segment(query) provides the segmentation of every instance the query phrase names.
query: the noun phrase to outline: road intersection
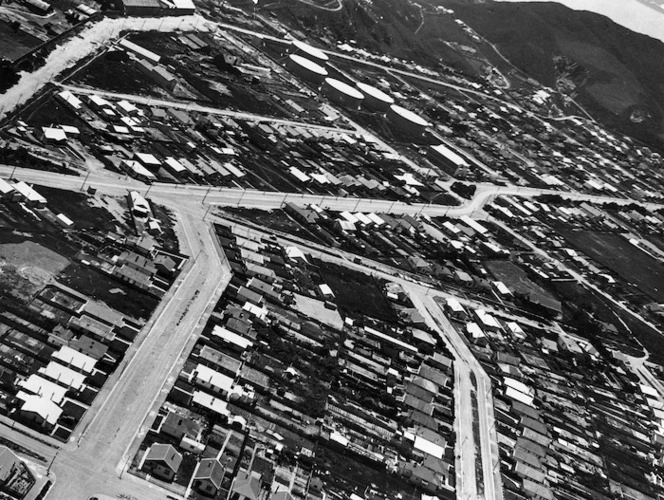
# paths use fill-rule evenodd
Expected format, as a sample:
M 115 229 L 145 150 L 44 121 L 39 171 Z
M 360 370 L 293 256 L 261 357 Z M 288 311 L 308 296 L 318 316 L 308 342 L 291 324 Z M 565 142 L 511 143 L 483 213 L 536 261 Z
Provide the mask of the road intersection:
M 30 183 L 74 191 L 94 186 L 100 194 L 122 196 L 135 189 L 166 207 L 177 215 L 176 231 L 183 251 L 192 257 L 124 359 L 87 412 L 69 442 L 61 443 L 44 437 L 34 438 L 21 426 L 0 421 L 2 436 L 42 456 L 56 480 L 47 498 L 70 500 L 82 500 L 96 494 L 160 500 L 173 493 L 124 472 L 138 448 L 140 437 L 146 432 L 214 305 L 230 279 L 230 269 L 210 230 L 209 222 L 217 219 L 213 212 L 207 217 L 210 207 L 233 206 L 264 209 L 278 209 L 288 202 L 304 205 L 315 204 L 327 209 L 369 212 L 452 217 L 485 215 L 482 209 L 497 196 L 535 197 L 546 194 L 595 203 L 633 203 L 629 199 L 547 189 L 479 183 L 473 197 L 457 206 L 450 206 L 315 194 L 284 193 L 205 186 L 157 183 L 146 185 L 126 176 L 102 170 L 89 172 L 85 178 L 0 164 L 0 177 L 14 177 Z M 490 380 L 462 338 L 444 315 L 436 300 L 449 296 L 381 264 L 364 259 L 358 264 L 351 255 L 302 242 L 301 246 L 311 252 L 319 252 L 321 258 L 383 277 L 402 285 L 429 324 L 441 337 L 455 355 L 455 389 L 457 448 L 458 498 L 465 500 L 480 498 L 502 500 Z M 60 47 L 49 57 L 44 67 L 28 75 L 4 96 L 0 116 L 26 101 L 38 88 L 125 29 L 211 29 L 221 26 L 232 30 L 236 27 L 207 23 L 199 15 L 184 18 L 104 20 L 82 33 L 67 56 Z M 208 108 L 194 108 L 192 104 L 165 102 L 132 96 L 120 96 L 142 102 L 169 105 L 252 120 L 267 120 L 289 124 L 302 123 Z M 478 404 L 479 436 L 472 428 L 473 399 Z M 412 73 L 362 61 L 405 76 L 435 81 Z M 638 203 L 648 209 L 661 209 L 664 204 Z M 445 84 L 467 92 L 488 95 L 468 88 Z M 477 477 L 476 463 L 479 459 L 483 476 Z M 334 53 L 338 57 L 358 60 L 350 56 Z M 335 129 L 344 132 L 357 132 L 357 125 L 353 130 Z M 311 127 L 322 127 L 314 124 L 301 124 Z

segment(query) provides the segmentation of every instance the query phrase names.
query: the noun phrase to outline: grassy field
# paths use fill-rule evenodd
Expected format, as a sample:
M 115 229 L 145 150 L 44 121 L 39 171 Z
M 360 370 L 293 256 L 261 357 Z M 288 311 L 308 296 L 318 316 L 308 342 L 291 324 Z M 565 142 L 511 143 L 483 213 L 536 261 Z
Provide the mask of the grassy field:
M 94 299 L 102 301 L 112 308 L 131 317 L 147 319 L 159 303 L 157 299 L 138 290 L 128 287 L 93 268 L 79 263 L 72 263 L 59 274 L 58 281 Z M 117 293 L 118 289 L 124 293 Z
M 63 213 L 75 223 L 76 228 L 81 229 L 112 230 L 117 223 L 116 218 L 109 212 L 103 208 L 89 205 L 88 195 L 83 193 L 46 187 L 44 186 L 38 186 L 38 190 L 42 195 L 48 199 L 48 206 L 55 213 Z
M 366 315 L 383 321 L 396 322 L 398 318 L 396 314 L 382 292 L 380 283 L 371 276 L 336 265 L 319 261 L 315 261 L 324 282 L 329 285 L 335 295 L 335 300 L 340 310 L 344 315 L 359 316 Z
M 597 262 L 620 276 L 626 281 L 634 284 L 643 292 L 655 301 L 660 302 L 664 301 L 664 268 L 660 262 L 634 246 L 618 234 L 587 231 L 564 231 L 563 235 L 575 248 L 584 253 Z
M 0 20 L 0 56 L 12 61 L 18 58 L 31 50 L 31 49 L 40 45 L 42 41 L 35 37 L 21 30 L 15 31 L 11 28 L 7 22 Z
M 560 310 L 561 304 L 554 296 L 538 285 L 530 280 L 523 269 L 513 263 L 506 261 L 491 261 L 486 264 L 492 274 L 497 280 L 501 281 L 516 293 L 522 294 L 529 297 L 530 301 L 540 304 L 550 309 L 556 310 Z
M 25 241 L 20 243 L 6 243 L 0 245 L 0 288 L 25 300 L 29 300 L 32 296 L 38 292 L 62 270 L 68 265 L 68 260 L 55 252 L 31 241 Z

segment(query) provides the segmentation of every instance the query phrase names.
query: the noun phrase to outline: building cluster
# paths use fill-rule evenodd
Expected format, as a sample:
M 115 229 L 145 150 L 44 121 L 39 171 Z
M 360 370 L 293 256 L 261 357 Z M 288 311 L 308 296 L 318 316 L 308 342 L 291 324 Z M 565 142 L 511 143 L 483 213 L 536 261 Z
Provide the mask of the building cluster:
M 601 344 L 595 345 L 586 339 L 562 330 L 541 329 L 534 323 L 508 317 L 497 311 L 493 316 L 495 323 L 493 328 L 485 330 L 484 342 L 472 342 L 473 351 L 491 378 L 494 396 L 494 408 L 501 463 L 500 467 L 505 499 L 544 498 L 586 499 L 609 498 L 616 494 L 638 498 L 656 498 L 661 488 L 662 434 L 662 398 L 651 385 L 640 382 L 622 356 L 614 356 Z M 470 324 L 458 327 L 471 337 Z
M 658 212 L 631 205 L 608 204 L 602 207 L 585 202 L 557 200 L 523 201 L 508 197 L 500 197 L 488 209 L 496 218 L 502 220 L 508 227 L 519 230 L 519 234 L 547 252 L 557 263 L 549 263 L 550 267 L 559 269 L 563 266 L 581 276 L 596 286 L 611 292 L 616 298 L 621 299 L 634 311 L 659 321 L 658 304 L 661 300 L 656 283 L 660 280 L 656 263 L 664 256 L 661 238 L 664 233 L 664 216 Z M 620 335 L 610 323 L 603 323 L 604 334 L 617 346 L 634 346 L 633 338 Z M 630 259 L 639 259 L 648 271 L 638 272 L 631 264 L 621 265 L 621 258 L 627 258 L 628 253 Z
M 0 405 L 3 414 L 59 439 L 66 440 L 138 334 L 144 321 L 130 317 L 68 286 L 59 278 L 38 285 L 36 294 L 23 296 L 20 285 L 13 291 L 0 316 L 1 329 L 0 338 Z M 175 278 L 185 260 L 182 256 L 164 252 L 150 235 L 124 237 L 113 232 L 107 235 L 77 229 L 76 223 L 65 214 L 52 211 L 46 198 L 32 187 L 22 182 L 9 183 L 0 179 L 0 188 L 3 194 L 2 208 L 3 220 L 11 221 L 16 229 L 45 235 L 47 244 L 71 248 L 76 260 L 87 267 L 90 280 L 99 279 L 92 268 L 107 275 L 111 282 L 116 284 L 118 294 L 133 288 L 146 291 L 159 298 Z M 141 277 L 149 275 L 152 282 L 148 291 Z M 155 287 L 158 281 L 163 288 Z
M 55 92 L 54 97 L 67 110 L 68 122 L 35 128 L 21 122 L 6 131 L 13 138 L 32 147 L 68 146 L 83 153 L 89 150 L 109 169 L 122 172 L 145 182 L 191 183 L 285 191 L 302 191 L 335 196 L 359 196 L 400 200 L 455 202 L 440 184 L 426 182 L 426 172 L 414 170 L 373 136 L 361 134 L 347 128 L 276 122 L 266 119 L 252 120 L 229 113 L 217 114 L 182 108 L 152 106 L 123 100 L 114 100 L 95 93 L 80 93 L 63 90 Z M 175 78 L 163 64 L 164 58 L 135 42 L 123 39 L 116 49 L 130 55 L 130 63 L 152 68 L 162 81 L 161 86 L 173 89 Z M 276 85 L 279 95 L 274 96 L 285 116 L 301 119 L 306 110 L 292 98 L 293 90 L 281 79 Z M 325 117 L 336 119 L 340 116 L 327 105 Z M 370 93 L 365 90 L 379 104 L 379 92 L 376 88 Z M 185 39 L 191 44 L 193 38 L 205 44 L 192 34 Z M 236 100 L 235 105 L 242 109 L 242 100 Z
M 323 210 L 316 205 L 302 206 L 287 202 L 283 210 L 300 224 L 310 230 L 311 238 L 319 242 L 361 255 L 416 275 L 421 279 L 455 290 L 473 294 L 479 300 L 486 300 L 529 308 L 546 316 L 557 317 L 561 311 L 561 304 L 538 284 L 572 279 L 569 275 L 535 256 L 518 254 L 519 247 L 510 239 L 506 239 L 494 225 L 464 216 L 459 219 L 424 219 L 406 215 Z
M 35 483 L 35 477 L 23 461 L 21 461 L 7 446 L 0 446 L 0 493 L 5 498 L 21 500 L 26 496 Z
M 388 496 L 414 487 L 441 498 L 454 498 L 454 377 L 452 357 L 430 331 L 401 288 L 389 283 L 375 292 L 401 314 L 392 322 L 372 318 L 359 311 L 347 316 L 336 296 L 342 292 L 326 283 L 318 264 L 296 247 L 284 245 L 241 226 L 217 226 L 218 238 L 233 271 L 233 278 L 202 333 L 134 461 L 137 469 L 179 490 L 188 485 L 198 495 L 226 498 L 243 497 L 269 499 L 281 495 L 297 498 L 323 498 L 328 494 L 364 494 L 367 472 L 375 477 L 376 494 Z M 344 463 L 349 460 L 356 465 L 349 470 Z

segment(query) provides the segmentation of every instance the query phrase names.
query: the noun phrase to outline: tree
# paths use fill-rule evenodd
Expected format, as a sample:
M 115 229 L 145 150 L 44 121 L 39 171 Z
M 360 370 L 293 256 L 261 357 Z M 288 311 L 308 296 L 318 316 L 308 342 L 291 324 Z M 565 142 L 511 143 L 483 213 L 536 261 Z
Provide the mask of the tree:
M 10 61 L 4 59 L 0 59 L 0 92 L 4 92 L 16 84 L 19 80 L 19 76 L 17 72 L 14 68 Z

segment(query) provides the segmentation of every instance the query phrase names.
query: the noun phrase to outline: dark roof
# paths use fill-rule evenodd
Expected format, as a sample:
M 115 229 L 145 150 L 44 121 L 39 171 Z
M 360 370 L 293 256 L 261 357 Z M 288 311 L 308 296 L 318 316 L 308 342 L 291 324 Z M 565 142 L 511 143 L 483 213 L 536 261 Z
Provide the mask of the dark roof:
M 182 456 L 172 445 L 168 444 L 154 443 L 149 449 L 146 454 L 145 461 L 155 461 L 162 462 L 174 472 L 178 470 L 182 461 Z
M 193 479 L 204 480 L 208 480 L 218 489 L 220 488 L 225 473 L 225 469 L 218 459 L 208 458 L 204 458 L 200 462 Z
M 5 446 L 0 446 L 0 484 L 4 483 L 4 481 L 12 475 L 14 470 L 21 465 L 21 461 L 18 458 L 10 449 Z
M 180 439 L 184 436 L 193 433 L 197 433 L 200 427 L 197 423 L 186 417 L 173 412 L 169 412 L 161 427 L 161 432 L 167 435 Z
M 233 484 L 232 489 L 233 493 L 237 493 L 242 497 L 252 500 L 258 500 L 261 487 L 259 478 L 255 475 L 250 475 L 242 471 L 236 476 L 236 479 Z

